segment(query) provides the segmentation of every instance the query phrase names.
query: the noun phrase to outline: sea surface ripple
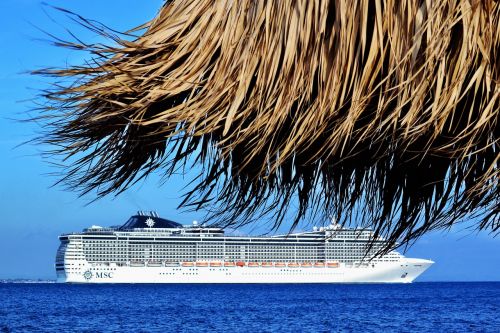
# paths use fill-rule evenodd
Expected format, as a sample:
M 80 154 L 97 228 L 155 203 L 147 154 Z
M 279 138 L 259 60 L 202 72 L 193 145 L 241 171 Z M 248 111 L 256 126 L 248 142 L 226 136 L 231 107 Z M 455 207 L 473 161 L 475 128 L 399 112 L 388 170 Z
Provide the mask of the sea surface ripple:
M 318 284 L 290 285 L 267 284 L 263 285 L 110 285 L 33 284 L 0 283 L 0 332 L 219 332 L 223 331 L 240 332 L 500 332 L 500 282 L 468 283 L 451 283 L 417 283 L 406 285 L 322 285 Z

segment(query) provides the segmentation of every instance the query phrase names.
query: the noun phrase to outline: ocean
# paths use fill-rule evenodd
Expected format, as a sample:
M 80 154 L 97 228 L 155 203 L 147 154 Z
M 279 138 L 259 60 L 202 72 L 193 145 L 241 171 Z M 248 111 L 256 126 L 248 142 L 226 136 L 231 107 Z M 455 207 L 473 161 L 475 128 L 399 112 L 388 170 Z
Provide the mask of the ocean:
M 286 285 L 92 285 L 0 283 L 0 332 L 447 332 L 500 332 L 500 282 L 468 283 L 451 283 L 417 283 L 405 285 L 364 284 L 340 285 L 320 285 L 316 284 Z

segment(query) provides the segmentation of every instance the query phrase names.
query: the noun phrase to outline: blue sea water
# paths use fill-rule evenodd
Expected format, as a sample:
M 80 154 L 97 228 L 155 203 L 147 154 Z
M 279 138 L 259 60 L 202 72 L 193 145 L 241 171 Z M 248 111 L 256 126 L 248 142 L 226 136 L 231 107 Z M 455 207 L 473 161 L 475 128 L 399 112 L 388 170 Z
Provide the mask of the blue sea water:
M 0 332 L 237 332 L 500 332 L 500 283 L 416 283 L 408 285 L 321 285 L 315 284 L 295 285 L 84 285 L 0 283 Z

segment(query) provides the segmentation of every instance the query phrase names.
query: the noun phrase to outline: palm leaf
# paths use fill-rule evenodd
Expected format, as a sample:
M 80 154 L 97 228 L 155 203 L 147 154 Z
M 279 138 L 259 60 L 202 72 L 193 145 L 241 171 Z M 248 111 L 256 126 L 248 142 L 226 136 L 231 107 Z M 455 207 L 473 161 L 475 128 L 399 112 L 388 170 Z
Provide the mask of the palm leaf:
M 60 45 L 92 52 L 92 60 L 83 65 L 35 72 L 74 81 L 44 92 L 45 109 L 41 115 L 48 134 L 42 139 L 55 147 L 51 153 L 64 158 L 72 157 L 61 181 L 86 193 L 97 188 L 99 196 L 122 191 L 139 178 L 159 169 L 168 177 L 193 160 L 203 171 L 187 193 L 182 207 L 209 208 L 213 221 L 220 224 L 244 224 L 270 213 L 276 228 L 292 210 L 294 215 L 291 226 L 319 211 L 337 217 L 341 222 L 370 227 L 393 242 L 408 243 L 429 230 L 445 228 L 475 216 L 478 228 L 499 232 L 500 88 L 500 4 L 494 0 L 450 1 L 399 0 L 255 1 L 176 0 L 166 2 L 154 19 L 143 26 L 143 34 L 133 39 L 119 36 L 89 20 L 81 22 L 110 40 L 110 46 L 65 42 Z

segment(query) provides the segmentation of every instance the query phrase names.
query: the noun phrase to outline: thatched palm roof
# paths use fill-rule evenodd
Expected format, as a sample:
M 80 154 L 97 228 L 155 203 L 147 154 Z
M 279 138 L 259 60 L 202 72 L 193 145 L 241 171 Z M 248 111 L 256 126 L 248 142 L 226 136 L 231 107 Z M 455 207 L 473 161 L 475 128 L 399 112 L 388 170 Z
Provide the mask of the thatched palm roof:
M 350 222 L 374 227 L 378 233 L 406 242 L 431 229 L 447 227 L 476 213 L 478 227 L 498 231 L 500 227 L 500 119 L 500 3 L 492 0 L 460 0 L 440 1 L 406 0 L 254 1 L 176 0 L 167 2 L 153 20 L 141 28 L 138 38 L 119 37 L 83 19 L 81 23 L 110 39 L 110 46 L 63 42 L 59 44 L 92 52 L 94 58 L 80 66 L 38 72 L 76 81 L 45 92 L 46 108 L 44 115 L 49 135 L 44 140 L 56 146 L 55 154 L 76 158 L 68 167 L 63 181 L 86 192 L 97 188 L 100 196 L 125 189 L 134 180 L 159 168 L 168 177 L 181 165 L 194 160 L 204 168 L 182 206 L 211 207 L 216 221 L 242 223 L 270 211 L 279 225 L 291 204 L 297 221 L 313 212 L 324 211 L 347 223 L 352 213 L 362 214 L 364 219 Z

